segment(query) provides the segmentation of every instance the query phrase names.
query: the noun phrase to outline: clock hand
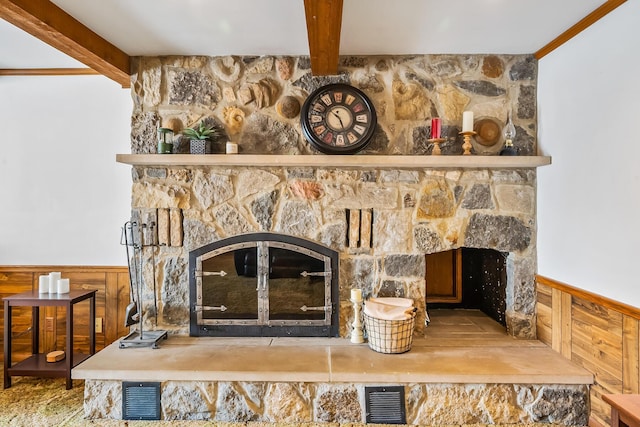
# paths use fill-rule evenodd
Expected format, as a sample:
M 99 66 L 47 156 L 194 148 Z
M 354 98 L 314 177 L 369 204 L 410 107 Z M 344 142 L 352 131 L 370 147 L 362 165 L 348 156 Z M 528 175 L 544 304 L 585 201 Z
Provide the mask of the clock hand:
M 335 115 L 338 119 L 340 123 L 342 129 L 343 128 L 344 130 L 344 125 L 341 118 L 339 114 L 334 110 L 333 112 L 332 110 L 333 115 Z

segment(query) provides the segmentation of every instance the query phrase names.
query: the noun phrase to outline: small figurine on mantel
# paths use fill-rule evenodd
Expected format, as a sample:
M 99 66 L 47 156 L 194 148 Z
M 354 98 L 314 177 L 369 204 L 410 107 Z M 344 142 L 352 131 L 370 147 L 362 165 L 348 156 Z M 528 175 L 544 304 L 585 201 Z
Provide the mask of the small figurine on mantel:
M 503 135 L 505 140 L 505 144 L 503 148 L 500 152 L 500 156 L 517 156 L 517 151 L 513 145 L 513 141 L 516 135 L 516 130 L 513 124 L 512 119 L 511 112 L 510 110 L 508 116 L 508 120 L 503 130 Z

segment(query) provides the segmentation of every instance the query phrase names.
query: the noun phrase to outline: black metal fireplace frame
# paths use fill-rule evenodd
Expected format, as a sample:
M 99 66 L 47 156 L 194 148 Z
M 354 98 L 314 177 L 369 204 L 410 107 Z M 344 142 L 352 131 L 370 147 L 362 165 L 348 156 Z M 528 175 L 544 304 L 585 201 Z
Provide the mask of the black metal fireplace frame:
M 339 253 L 327 247 L 307 239 L 280 233 L 261 232 L 242 234 L 220 240 L 201 247 L 189 252 L 189 284 L 190 306 L 190 336 L 246 337 L 267 337 L 284 336 L 307 337 L 339 337 Z M 196 274 L 198 258 L 213 251 L 228 246 L 252 241 L 275 242 L 290 244 L 304 248 L 329 258 L 331 267 L 331 325 L 307 325 L 303 326 L 291 325 L 199 325 L 196 308 L 197 294 L 197 278 Z

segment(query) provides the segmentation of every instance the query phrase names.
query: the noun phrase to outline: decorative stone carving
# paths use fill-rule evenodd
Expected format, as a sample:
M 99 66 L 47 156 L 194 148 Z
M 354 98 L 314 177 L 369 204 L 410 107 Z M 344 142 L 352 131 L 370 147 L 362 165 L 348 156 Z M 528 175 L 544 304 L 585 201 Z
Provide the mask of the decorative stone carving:
M 227 131 L 230 135 L 234 135 L 240 132 L 244 123 L 245 114 L 243 110 L 237 107 L 230 106 L 223 109 L 223 116 L 225 123 Z
M 225 57 L 221 57 L 215 58 L 210 61 L 210 66 L 211 70 L 216 77 L 221 80 L 228 83 L 236 82 L 239 78 L 242 71 L 242 62 L 236 58 L 231 56 L 227 56 Z
M 267 78 L 259 80 L 259 82 L 249 83 L 242 87 L 239 92 L 238 95 L 239 100 L 245 105 L 252 101 L 254 101 L 258 110 L 273 105 L 279 93 L 279 86 L 274 80 Z
M 276 104 L 276 110 L 279 115 L 284 118 L 289 119 L 295 118 L 300 112 L 301 105 L 297 98 L 293 96 L 283 96 Z

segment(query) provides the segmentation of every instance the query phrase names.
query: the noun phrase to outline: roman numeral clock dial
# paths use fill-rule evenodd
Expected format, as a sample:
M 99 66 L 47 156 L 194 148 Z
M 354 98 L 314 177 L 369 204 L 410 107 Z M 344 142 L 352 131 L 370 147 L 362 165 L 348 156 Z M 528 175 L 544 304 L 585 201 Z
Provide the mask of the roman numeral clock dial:
M 304 137 L 317 149 L 326 154 L 351 154 L 362 150 L 370 141 L 377 123 L 375 108 L 369 98 L 362 91 L 352 86 L 340 83 L 323 86 L 311 93 L 304 103 L 301 112 L 301 125 Z

